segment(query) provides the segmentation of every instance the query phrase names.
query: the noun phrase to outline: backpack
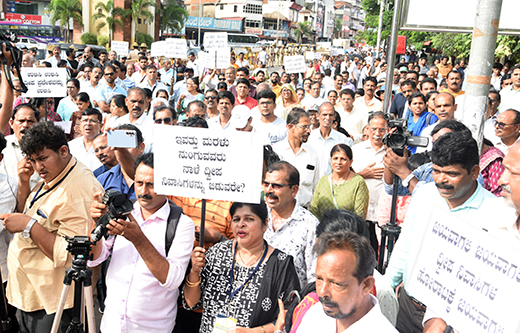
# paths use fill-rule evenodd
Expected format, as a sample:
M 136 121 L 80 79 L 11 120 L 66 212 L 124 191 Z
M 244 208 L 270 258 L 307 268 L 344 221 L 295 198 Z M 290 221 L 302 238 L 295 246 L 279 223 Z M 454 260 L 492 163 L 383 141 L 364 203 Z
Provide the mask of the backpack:
M 170 211 L 167 222 L 167 226 L 165 236 L 165 252 L 166 256 L 167 256 L 171 246 L 176 233 L 176 231 L 180 217 L 183 212 L 182 208 L 177 206 L 172 200 L 168 200 Z

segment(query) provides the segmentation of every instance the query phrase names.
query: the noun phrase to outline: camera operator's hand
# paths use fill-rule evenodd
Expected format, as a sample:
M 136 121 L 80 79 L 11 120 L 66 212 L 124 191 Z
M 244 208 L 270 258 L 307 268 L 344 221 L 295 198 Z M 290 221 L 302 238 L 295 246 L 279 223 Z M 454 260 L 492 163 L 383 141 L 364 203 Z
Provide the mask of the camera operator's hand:
M 114 235 L 120 235 L 124 237 L 134 244 L 139 242 L 143 237 L 145 237 L 139 225 L 133 216 L 130 213 L 128 216 L 128 221 L 120 219 L 116 221 L 113 220 L 109 222 L 109 225 L 107 225 L 108 233 Z
M 391 149 L 387 149 L 385 156 L 383 157 L 384 165 L 391 173 L 396 175 L 402 179 L 405 179 L 411 172 L 408 167 L 408 150 L 404 148 L 404 156 L 402 157 L 398 155 Z
M 12 234 L 17 233 L 24 231 L 27 225 L 31 219 L 31 217 L 27 215 L 19 213 L 15 213 L 13 214 L 0 214 L 0 220 L 4 220 L 3 221 L 4 228 Z
M 12 56 L 11 51 L 8 51 L 5 44 L 2 44 L 2 53 L 5 57 L 9 66 L 11 66 L 13 62 L 13 60 Z
M 377 179 L 381 179 L 383 175 L 384 169 L 384 167 L 377 167 L 375 166 L 375 162 L 368 166 L 358 173 L 361 176 L 366 179 L 372 178 Z
M 106 205 L 102 203 L 103 192 L 98 192 L 94 194 L 94 200 L 91 206 L 90 211 L 91 216 L 94 221 L 95 222 L 102 216 L 107 212 L 107 207 Z M 94 228 L 95 228 L 95 224 L 94 222 L 93 227 Z

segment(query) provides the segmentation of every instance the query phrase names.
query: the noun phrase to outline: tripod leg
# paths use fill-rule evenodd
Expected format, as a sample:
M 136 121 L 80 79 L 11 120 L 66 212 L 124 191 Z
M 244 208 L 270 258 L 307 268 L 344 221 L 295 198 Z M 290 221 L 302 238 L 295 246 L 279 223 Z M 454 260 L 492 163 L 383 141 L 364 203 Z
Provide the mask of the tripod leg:
M 60 325 L 61 319 L 66 301 L 70 287 L 70 285 L 66 284 L 64 284 L 57 311 L 56 312 L 52 327 L 50 333 L 57 333 Z
M 94 310 L 93 300 L 92 285 L 89 285 L 84 287 L 84 296 L 86 309 L 86 313 L 89 333 L 95 333 L 96 331 L 95 319 Z

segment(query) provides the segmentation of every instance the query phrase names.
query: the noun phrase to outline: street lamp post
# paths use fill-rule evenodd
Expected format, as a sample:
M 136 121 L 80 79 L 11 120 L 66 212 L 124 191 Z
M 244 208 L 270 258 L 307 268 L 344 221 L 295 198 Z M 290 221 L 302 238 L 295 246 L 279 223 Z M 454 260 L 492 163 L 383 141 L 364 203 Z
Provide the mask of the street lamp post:
M 199 0 L 199 9 L 198 26 L 198 44 L 200 48 L 201 42 L 201 28 L 202 10 L 202 0 Z

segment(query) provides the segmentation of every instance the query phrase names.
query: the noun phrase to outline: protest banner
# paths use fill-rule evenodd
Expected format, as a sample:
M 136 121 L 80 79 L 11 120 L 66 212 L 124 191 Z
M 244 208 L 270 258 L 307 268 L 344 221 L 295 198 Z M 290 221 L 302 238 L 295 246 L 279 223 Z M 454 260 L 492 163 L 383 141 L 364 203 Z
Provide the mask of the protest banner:
M 129 50 L 129 43 L 124 41 L 112 41 L 111 44 L 111 51 L 115 51 L 119 57 L 124 56 L 128 56 Z
M 54 124 L 62 129 L 65 133 L 66 134 L 70 134 L 72 125 L 72 121 L 55 121 Z
M 314 55 L 314 59 L 320 59 L 322 57 L 322 53 L 320 52 L 315 52 Z
M 198 58 L 199 64 L 202 68 L 214 68 L 215 66 L 216 61 L 215 56 L 216 58 L 216 51 L 212 50 L 207 52 L 201 50 L 198 54 L 199 60 Z
M 22 97 L 36 98 L 45 97 L 63 97 L 67 96 L 66 86 L 67 76 L 67 68 L 35 68 L 21 67 L 21 75 L 24 82 L 28 89 L 27 93 L 22 93 Z
M 204 34 L 204 44 L 203 44 L 206 50 L 217 49 L 225 47 L 229 46 L 228 45 L 228 41 L 227 32 L 207 32 L 205 33 Z
M 306 60 L 308 61 L 313 60 L 314 60 L 314 52 L 310 51 L 305 51 L 304 55 Z
M 216 65 L 215 67 L 223 69 L 227 69 L 230 65 L 231 49 L 230 47 L 225 47 L 217 49 L 216 56 Z
M 520 298 L 520 252 L 487 232 L 456 217 L 441 208 L 436 207 L 425 227 L 425 231 L 420 248 L 411 267 L 407 280 L 406 289 L 409 293 L 422 302 L 439 317 L 443 319 L 456 330 L 461 333 L 497 332 L 510 333 L 520 332 L 520 318 L 512 308 L 516 300 Z
M 201 128 L 190 128 L 174 126 L 154 125 L 154 157 L 155 173 L 154 186 L 155 192 L 159 194 L 198 198 L 256 203 L 260 202 L 260 188 L 263 160 L 262 142 L 256 133 L 232 131 L 218 131 Z
M 169 38 L 167 39 L 166 40 L 166 56 L 172 58 L 179 58 L 183 59 L 187 57 L 187 46 L 186 41 L 185 39 L 175 38 Z
M 306 68 L 304 56 L 300 55 L 295 55 L 297 56 L 288 56 L 284 57 L 284 64 L 286 72 L 290 74 L 291 73 L 304 73 L 306 70 Z
M 167 53 L 167 46 L 166 41 L 157 41 L 159 42 L 154 42 L 151 44 L 151 48 L 150 52 L 151 56 L 156 57 L 165 56 Z

